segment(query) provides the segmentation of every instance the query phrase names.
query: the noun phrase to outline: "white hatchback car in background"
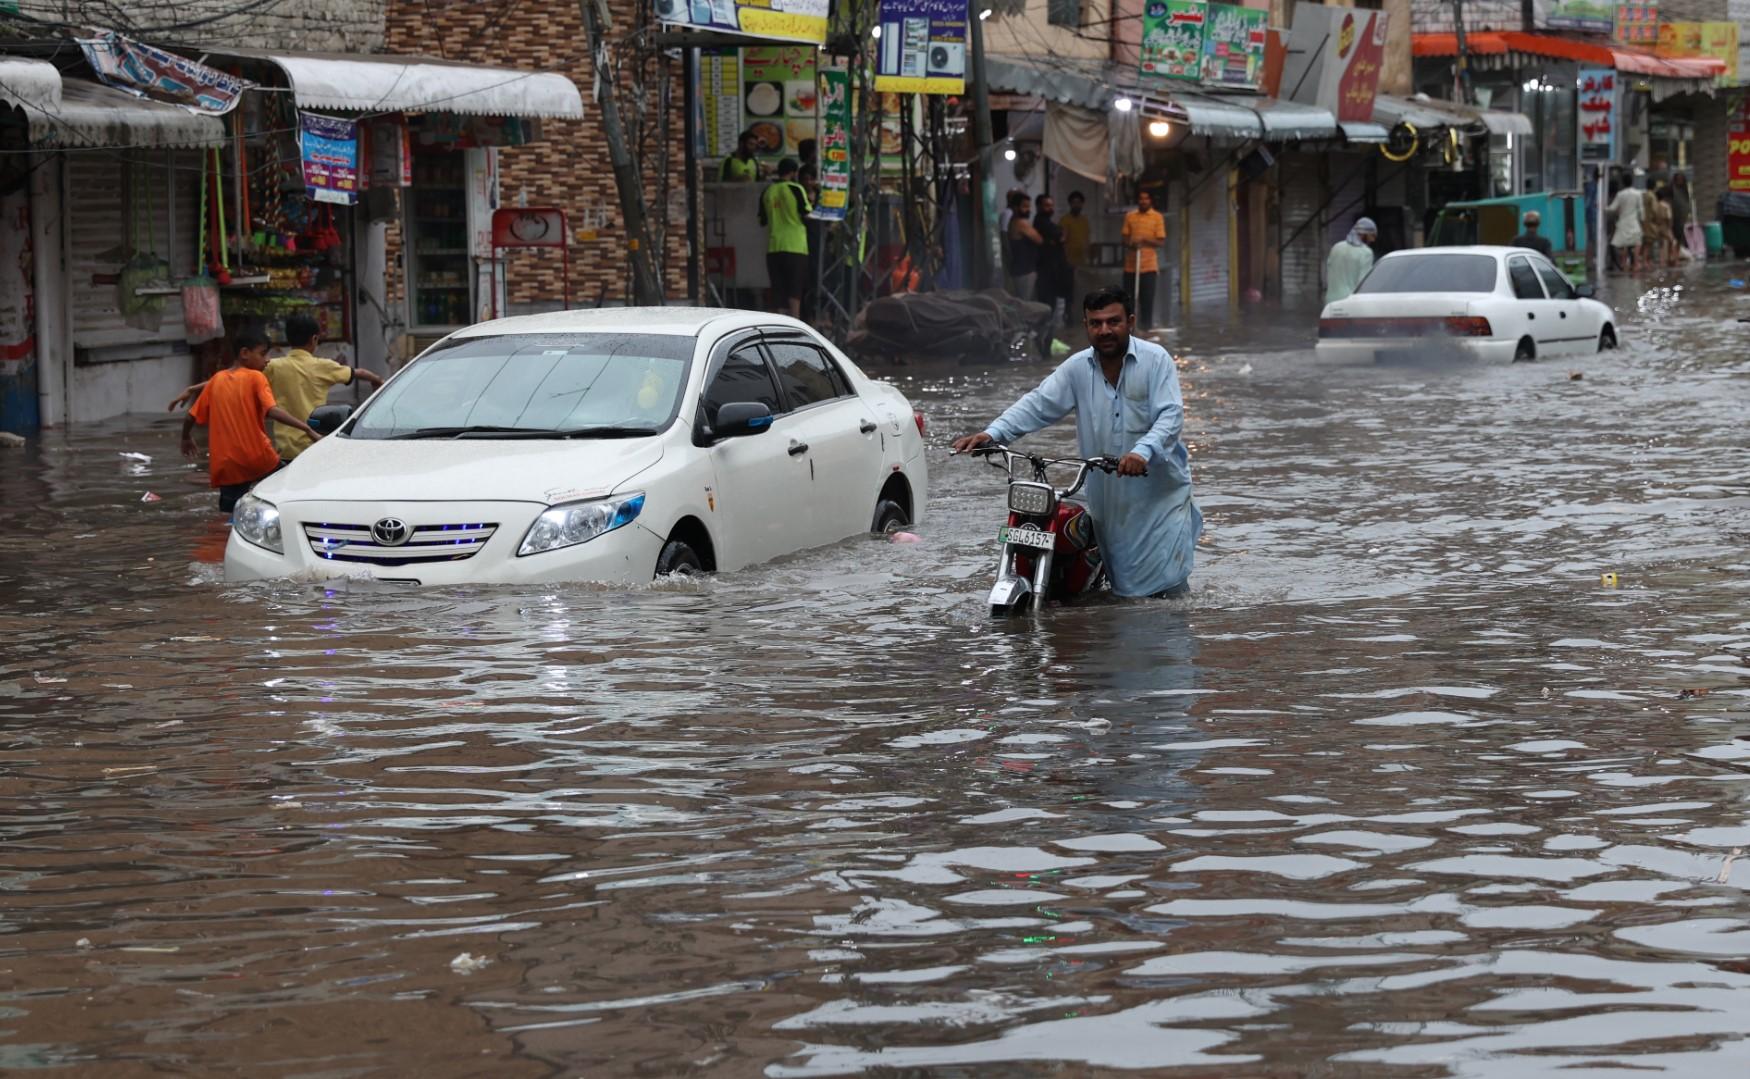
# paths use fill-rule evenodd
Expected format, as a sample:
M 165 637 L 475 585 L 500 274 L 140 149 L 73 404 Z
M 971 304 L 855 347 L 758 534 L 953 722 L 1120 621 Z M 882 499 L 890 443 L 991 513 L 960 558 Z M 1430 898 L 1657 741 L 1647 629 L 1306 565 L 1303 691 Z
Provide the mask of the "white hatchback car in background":
M 396 374 L 337 429 L 259 485 L 236 506 L 225 561 L 226 579 L 365 576 L 421 584 L 578 580 L 641 583 L 668 572 L 729 570 L 869 531 L 890 531 L 919 520 L 928 495 L 922 418 L 895 388 L 870 379 L 806 325 L 781 316 L 691 308 L 620 308 L 507 318 L 477 325 L 447 336 Z
M 1612 309 L 1595 299 L 1591 285 L 1575 286 L 1540 253 L 1522 248 L 1468 245 L 1396 251 L 1381 258 L 1350 297 L 1326 305 L 1321 315 L 1316 353 L 1322 359 L 1369 362 L 1381 358 L 1413 359 L 1427 355 L 1437 347 L 1458 350 L 1475 359 L 1506 362 L 1614 349 L 1618 342 Z

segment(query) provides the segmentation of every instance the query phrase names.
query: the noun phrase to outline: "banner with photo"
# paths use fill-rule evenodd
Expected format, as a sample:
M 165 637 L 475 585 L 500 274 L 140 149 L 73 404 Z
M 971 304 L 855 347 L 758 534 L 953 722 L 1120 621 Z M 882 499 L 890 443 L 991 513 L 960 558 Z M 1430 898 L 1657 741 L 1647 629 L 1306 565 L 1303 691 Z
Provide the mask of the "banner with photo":
M 968 0 L 880 0 L 879 11 L 880 37 L 878 41 L 874 87 L 879 92 L 903 92 L 956 95 L 965 91 Z
M 748 36 L 824 44 L 827 39 L 829 0 L 765 0 L 753 3 L 738 3 L 733 0 L 656 0 L 655 13 L 660 22 L 742 34 Z
M 142 97 L 210 115 L 225 115 L 236 107 L 243 92 L 254 84 L 248 81 L 188 59 L 124 37 L 112 32 L 97 38 L 78 40 L 85 58 L 102 84 Z
M 1614 29 L 1616 8 L 1614 0 L 1532 0 L 1532 11 L 1535 28 L 1541 30 L 1563 30 L 1610 35 Z
M 1143 77 L 1194 80 L 1201 78 L 1205 30 L 1208 6 L 1205 0 L 1146 0 L 1143 17 L 1139 70 Z
M 1204 29 L 1202 52 L 1202 79 L 1206 83 L 1224 87 L 1257 88 L 1262 74 L 1266 39 L 1266 11 L 1237 5 L 1212 3 L 1208 7 Z
M 1643 2 L 1619 3 L 1616 7 L 1613 39 L 1620 43 L 1638 45 L 1652 45 L 1657 43 L 1660 19 L 1658 0 L 1643 0 Z

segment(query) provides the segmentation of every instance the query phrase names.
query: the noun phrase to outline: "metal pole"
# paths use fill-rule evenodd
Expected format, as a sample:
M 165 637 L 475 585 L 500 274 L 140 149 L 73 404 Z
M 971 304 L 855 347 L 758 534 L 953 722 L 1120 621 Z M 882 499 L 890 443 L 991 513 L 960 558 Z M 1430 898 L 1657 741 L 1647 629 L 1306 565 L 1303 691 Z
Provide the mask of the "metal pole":
M 685 111 L 684 138 L 685 193 L 687 218 L 687 293 L 690 304 L 699 305 L 700 299 L 701 252 L 699 223 L 700 217 L 699 167 L 696 146 L 699 138 L 697 86 L 699 75 L 699 56 L 696 46 L 684 49 L 684 107 Z
M 982 26 L 980 0 L 975 0 L 968 10 L 968 26 L 976 153 L 974 165 L 973 238 L 972 280 L 975 288 L 993 288 L 998 280 L 994 256 L 995 186 L 989 171 L 994 138 L 989 99 Z
M 663 304 L 663 292 L 652 269 L 648 240 L 649 234 L 641 182 L 637 166 L 626 145 L 605 38 L 606 14 L 598 7 L 599 0 L 578 0 L 588 37 L 595 77 L 601 90 L 599 101 L 604 138 L 607 143 L 626 234 L 634 303 L 641 306 L 659 306 Z
M 1458 102 L 1466 104 L 1473 104 L 1470 89 L 1470 78 L 1468 66 L 1468 51 L 1463 9 L 1463 0 L 1453 0 L 1454 21 L 1456 42 L 1455 87 Z

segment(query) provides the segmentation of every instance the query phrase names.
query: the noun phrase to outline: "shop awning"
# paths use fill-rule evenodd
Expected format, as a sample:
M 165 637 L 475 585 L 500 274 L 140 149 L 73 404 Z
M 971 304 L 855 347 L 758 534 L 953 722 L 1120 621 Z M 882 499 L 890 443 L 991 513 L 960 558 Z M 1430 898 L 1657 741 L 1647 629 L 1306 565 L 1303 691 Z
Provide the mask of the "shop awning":
M 1251 95 L 1222 95 L 1173 92 L 1171 102 L 1183 111 L 1192 134 L 1222 138 L 1276 142 L 1335 138 L 1339 130 L 1335 117 L 1328 110 L 1287 100 Z
M 1079 70 L 1069 64 L 1061 67 L 1038 65 L 1016 58 L 987 55 L 985 59 L 986 82 L 990 91 L 1038 97 L 1047 101 L 1090 109 L 1104 109 L 1115 95 L 1096 69 Z
M 1619 44 L 1608 44 L 1537 33 L 1504 31 L 1466 34 L 1466 54 L 1473 57 L 1509 57 L 1513 54 L 1534 57 L 1564 59 L 1651 77 L 1691 81 L 1703 80 L 1709 82 L 1726 72 L 1725 61 L 1713 58 L 1678 58 L 1658 56 L 1649 51 Z M 1457 55 L 1456 33 L 1423 33 L 1412 35 L 1412 53 L 1419 57 L 1444 57 Z
M 1531 120 L 1521 114 L 1504 110 L 1487 110 L 1421 95 L 1411 99 L 1382 94 L 1375 97 L 1374 120 L 1388 128 L 1400 123 L 1407 123 L 1423 131 L 1441 128 L 1481 128 L 1492 133 L 1530 135 L 1533 131 Z
M 55 65 L 36 60 L 0 57 L 0 98 L 23 107 L 33 146 L 44 150 L 91 148 L 188 147 L 224 145 L 227 131 L 220 118 L 141 98 L 85 80 L 63 78 Z
M 58 105 L 61 95 L 61 74 L 54 64 L 43 61 L 18 57 L 0 57 L 0 99 L 27 109 L 51 109 Z
M 269 61 L 285 73 L 298 106 L 313 109 L 372 112 L 438 112 L 490 116 L 575 119 L 583 117 L 583 100 L 577 86 L 563 74 L 474 65 L 415 56 L 282 53 L 232 49 L 221 54 Z

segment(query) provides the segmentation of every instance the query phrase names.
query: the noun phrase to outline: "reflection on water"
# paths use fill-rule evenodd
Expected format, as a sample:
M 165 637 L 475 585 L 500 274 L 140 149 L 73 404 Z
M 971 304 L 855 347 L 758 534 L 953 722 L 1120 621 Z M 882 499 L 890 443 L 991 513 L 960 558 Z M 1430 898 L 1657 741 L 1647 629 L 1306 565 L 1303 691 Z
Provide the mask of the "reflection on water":
M 1750 742 L 1742 428 L 1750 353 L 1712 321 L 1742 295 L 1700 276 L 1626 303 L 1622 353 L 1459 372 L 1320 368 L 1286 339 L 1251 348 L 1178 334 L 1207 535 L 1190 602 L 1093 603 L 1018 622 L 983 617 L 1001 496 L 995 475 L 940 453 L 1041 374 L 1037 368 L 893 373 L 931 418 L 938 489 L 919 545 L 860 540 L 714 580 L 626 592 L 586 586 L 401 592 L 358 585 L 223 585 L 212 563 L 224 535 L 165 423 L 119 425 L 0 458 L 4 844 L 0 1067 L 283 1075 L 1068 1074 L 1177 1066 L 1192 1074 L 1542 1074 L 1621 1066 L 1709 1075 L 1741 1070 L 1750 947 Z

